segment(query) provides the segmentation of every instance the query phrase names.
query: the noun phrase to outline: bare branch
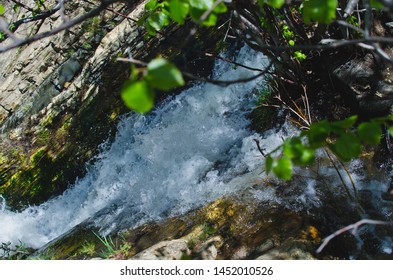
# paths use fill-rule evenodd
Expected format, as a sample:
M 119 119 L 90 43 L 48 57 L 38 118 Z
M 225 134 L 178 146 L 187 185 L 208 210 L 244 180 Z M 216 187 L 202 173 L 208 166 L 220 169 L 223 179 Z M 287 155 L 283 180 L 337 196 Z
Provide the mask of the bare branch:
M 341 234 L 351 230 L 351 234 L 355 235 L 360 226 L 365 225 L 363 224 L 382 225 L 390 225 L 393 223 L 389 222 L 382 221 L 367 219 L 362 219 L 362 220 L 338 230 L 332 234 L 325 238 L 323 242 L 316 251 L 319 255 L 322 251 L 331 240 Z
M 247 78 L 232 80 L 218 80 L 206 78 L 202 78 L 190 73 L 182 71 L 183 75 L 197 81 L 205 82 L 216 85 L 224 87 L 234 84 L 242 83 L 246 83 L 254 80 L 268 73 L 270 69 L 276 61 L 277 60 L 272 60 L 266 68 L 262 71 L 258 70 L 261 72 L 258 74 Z
M 244 65 L 231 60 L 220 56 L 216 56 L 212 54 L 208 53 L 205 53 L 206 56 L 221 60 L 235 65 L 249 70 L 262 72 L 266 70 L 264 70 L 259 68 L 255 68 Z

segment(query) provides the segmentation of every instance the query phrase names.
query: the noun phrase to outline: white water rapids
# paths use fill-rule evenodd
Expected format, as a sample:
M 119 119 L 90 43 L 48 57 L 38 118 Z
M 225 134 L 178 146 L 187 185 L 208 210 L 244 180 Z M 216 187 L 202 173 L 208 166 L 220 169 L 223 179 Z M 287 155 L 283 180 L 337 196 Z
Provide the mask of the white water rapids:
M 108 214 L 99 216 L 96 221 L 105 233 L 127 226 L 134 226 L 150 220 L 156 220 L 171 214 L 182 213 L 225 194 L 236 190 L 238 183 L 227 183 L 238 175 L 256 168 L 261 165 L 261 159 L 251 138 L 247 138 L 251 133 L 247 128 L 248 122 L 244 116 L 253 107 L 255 88 L 260 87 L 261 79 L 244 84 L 237 84 L 225 88 L 206 84 L 196 85 L 168 101 L 147 116 L 132 114 L 123 118 L 120 123 L 115 141 L 100 154 L 95 164 L 89 168 L 87 175 L 79 180 L 62 195 L 38 206 L 32 206 L 19 213 L 11 212 L 4 207 L 0 212 L 0 241 L 16 244 L 21 240 L 25 245 L 38 248 L 103 209 L 107 209 Z M 248 77 L 258 73 L 239 67 L 235 68 L 224 62 L 216 62 L 214 79 L 230 80 Z M 252 51 L 248 48 L 243 48 L 235 60 L 249 66 L 262 68 L 268 63 L 265 57 Z

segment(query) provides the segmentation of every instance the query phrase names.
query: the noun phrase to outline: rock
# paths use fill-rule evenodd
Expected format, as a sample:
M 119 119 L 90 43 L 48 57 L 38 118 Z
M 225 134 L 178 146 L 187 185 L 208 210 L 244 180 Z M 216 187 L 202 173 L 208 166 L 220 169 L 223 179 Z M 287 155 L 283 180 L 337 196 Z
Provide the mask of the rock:
M 196 259 L 209 260 L 214 260 L 217 258 L 218 254 L 218 249 L 216 249 L 221 247 L 223 243 L 223 240 L 221 236 L 215 236 L 211 238 L 210 238 L 201 244 L 200 244 L 194 248 L 192 254 Z
M 176 239 L 178 240 L 164 241 L 160 242 L 157 244 L 139 253 L 130 259 L 137 260 L 180 260 L 185 255 L 190 255 L 190 251 L 187 245 L 187 241 L 180 239 Z
M 337 78 L 339 83 L 336 85 L 342 87 L 341 94 L 349 106 L 355 111 L 366 117 L 384 116 L 391 113 L 393 104 L 393 97 L 391 93 L 393 92 L 392 74 L 388 66 L 376 61 L 371 54 L 368 54 L 363 57 L 358 57 L 350 60 L 336 68 L 332 72 L 333 76 Z

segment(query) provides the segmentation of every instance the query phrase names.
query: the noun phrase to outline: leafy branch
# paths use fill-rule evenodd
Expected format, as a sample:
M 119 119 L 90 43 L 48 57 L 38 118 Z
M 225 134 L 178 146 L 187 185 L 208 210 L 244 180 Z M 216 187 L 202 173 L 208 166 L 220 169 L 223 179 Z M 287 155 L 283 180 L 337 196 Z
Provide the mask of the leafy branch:
M 292 178 L 294 165 L 308 165 L 314 162 L 315 156 L 315 150 L 323 148 L 331 159 L 330 151 L 341 161 L 346 162 L 359 156 L 363 145 L 378 145 L 382 137 L 382 127 L 388 126 L 393 119 L 393 115 L 385 117 L 373 119 L 362 123 L 356 127 L 354 127 L 357 121 L 357 116 L 352 116 L 343 120 L 332 122 L 325 120 L 310 125 L 308 129 L 301 132 L 300 136 L 295 136 L 285 140 L 284 143 L 266 155 L 265 167 L 266 173 L 273 172 L 276 176 L 282 179 L 288 180 Z M 393 126 L 389 126 L 388 132 L 393 136 Z

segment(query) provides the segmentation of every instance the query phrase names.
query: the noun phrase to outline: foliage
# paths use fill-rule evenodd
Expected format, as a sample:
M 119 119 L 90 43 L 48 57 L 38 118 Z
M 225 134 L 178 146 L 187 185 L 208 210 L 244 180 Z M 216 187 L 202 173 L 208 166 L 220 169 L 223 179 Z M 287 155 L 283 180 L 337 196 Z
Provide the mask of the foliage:
M 183 77 L 181 73 L 172 63 L 165 59 L 161 58 L 157 58 L 148 63 L 146 69 L 141 69 L 137 70 L 134 66 L 130 80 L 126 82 L 122 90 L 121 95 L 126 105 L 130 108 L 140 113 L 145 113 L 151 110 L 154 105 L 155 89 L 162 90 L 170 90 L 176 87 L 184 85 Z M 138 79 L 141 70 L 143 76 L 142 79 Z
M 115 246 L 116 247 L 111 237 L 101 236 L 98 234 L 94 232 L 93 232 L 94 234 L 100 241 L 104 246 L 104 249 L 101 251 L 100 256 L 104 258 L 107 258 L 115 253 L 116 250 Z
M 336 18 L 336 9 L 338 5 L 338 0 L 305 0 L 303 4 L 304 5 L 303 10 L 303 18 L 306 24 L 312 22 L 310 21 L 315 21 L 327 24 L 331 22 L 332 20 Z
M 25 244 L 19 240 L 19 244 L 17 244 L 13 247 L 11 246 L 11 242 L 1 242 L 0 245 L 0 260 L 5 259 L 10 259 L 8 260 L 15 259 L 26 259 L 31 252 L 31 250 L 27 248 Z
M 357 116 L 353 116 L 343 120 L 334 122 L 329 122 L 325 120 L 319 122 L 311 125 L 308 130 L 304 131 L 298 136 L 292 137 L 284 141 L 285 142 L 266 156 L 265 167 L 266 173 L 273 172 L 277 177 L 287 180 L 291 179 L 293 172 L 293 165 L 305 165 L 310 164 L 314 161 L 315 155 L 315 151 L 320 148 L 329 148 L 341 161 L 348 161 L 359 156 L 364 145 L 379 145 L 382 135 L 382 126 L 386 126 L 389 122 L 393 120 L 393 115 L 387 117 L 375 119 L 362 123 L 356 127 L 354 127 L 357 120 Z M 389 128 L 389 132 L 393 137 L 393 125 Z M 279 156 L 275 156 L 278 152 Z
M 227 9 L 226 5 L 222 1 L 218 4 L 213 0 L 172 0 L 164 1 L 150 0 L 146 5 L 146 10 L 148 11 L 147 20 L 145 24 L 150 35 L 154 35 L 163 28 L 169 25 L 172 20 L 179 24 L 184 24 L 188 16 L 197 23 L 206 26 L 215 26 L 218 18 L 218 14 L 225 13 Z M 209 14 L 205 14 L 208 10 Z

